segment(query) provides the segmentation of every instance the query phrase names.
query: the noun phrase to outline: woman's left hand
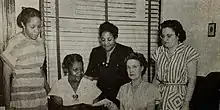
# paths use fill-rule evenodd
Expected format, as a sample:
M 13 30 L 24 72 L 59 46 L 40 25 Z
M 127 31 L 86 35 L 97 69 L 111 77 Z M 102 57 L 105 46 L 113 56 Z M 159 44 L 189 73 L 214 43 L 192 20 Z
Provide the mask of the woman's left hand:
M 93 104 L 92 106 L 102 106 L 106 107 L 110 110 L 118 110 L 117 106 L 111 101 L 110 100 L 105 98 L 105 99 L 102 100 L 98 102 Z
M 103 106 L 107 107 L 111 102 L 111 101 L 107 99 L 103 99 L 103 100 L 97 102 L 92 105 L 93 106 Z

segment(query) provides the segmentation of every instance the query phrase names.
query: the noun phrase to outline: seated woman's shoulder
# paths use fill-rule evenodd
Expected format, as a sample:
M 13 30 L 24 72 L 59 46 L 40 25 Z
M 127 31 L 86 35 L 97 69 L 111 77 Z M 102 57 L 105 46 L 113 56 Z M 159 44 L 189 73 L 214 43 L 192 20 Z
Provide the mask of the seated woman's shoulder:
M 150 83 L 149 82 L 144 80 L 143 83 L 147 86 L 148 84 L 148 89 L 155 90 L 157 91 L 158 90 L 158 86 L 157 88 L 156 84 Z
M 120 87 L 124 86 L 124 87 L 129 85 L 131 82 L 128 82 L 124 84 Z
M 68 81 L 68 76 L 64 76 L 64 77 L 56 81 L 52 84 L 52 89 L 54 87 L 61 86 L 67 83 Z
M 149 83 L 149 86 L 154 90 L 158 90 L 158 88 L 155 84 L 151 83 Z
M 119 88 L 121 89 L 128 88 L 128 86 L 132 83 L 130 82 L 124 84 Z

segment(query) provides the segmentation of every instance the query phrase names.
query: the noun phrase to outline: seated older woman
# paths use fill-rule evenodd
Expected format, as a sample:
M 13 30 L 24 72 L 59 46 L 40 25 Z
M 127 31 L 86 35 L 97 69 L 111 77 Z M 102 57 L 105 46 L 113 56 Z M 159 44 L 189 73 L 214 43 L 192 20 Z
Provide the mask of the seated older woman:
M 68 54 L 64 59 L 62 67 L 63 67 L 64 77 L 56 82 L 52 87 L 52 88 L 49 94 L 51 103 L 53 109 L 65 109 L 65 110 L 69 109 L 74 110 L 90 108 L 95 108 L 87 104 L 91 103 L 93 102 L 90 102 L 83 100 L 83 97 L 89 96 L 87 97 L 90 98 L 92 97 L 87 95 L 91 95 L 84 92 L 82 91 L 86 91 L 84 87 L 86 87 L 87 84 L 84 82 L 91 83 L 87 85 L 91 85 L 92 82 L 94 86 L 95 84 L 96 86 L 96 82 L 93 82 L 84 78 L 83 77 L 84 73 L 83 68 L 83 60 L 81 55 L 77 54 Z M 93 100 L 93 98 L 91 99 L 92 101 L 99 95 L 98 93 L 96 97 L 95 95 Z M 91 92 L 95 92 L 93 91 L 91 90 Z
M 118 109 L 123 110 L 155 110 L 156 105 L 159 104 L 160 100 L 160 95 L 158 89 L 155 85 L 151 84 L 144 80 L 143 80 L 142 76 L 145 74 L 147 65 L 147 62 L 143 54 L 139 53 L 132 53 L 126 57 L 125 62 L 127 70 L 128 75 L 131 80 L 129 83 L 127 83 L 122 86 L 121 87 L 117 96 L 117 98 L 120 102 L 120 108 L 116 108 L 118 107 L 113 103 L 107 99 L 105 99 L 93 105 L 100 105 L 102 104 L 108 107 L 109 109 L 114 110 Z

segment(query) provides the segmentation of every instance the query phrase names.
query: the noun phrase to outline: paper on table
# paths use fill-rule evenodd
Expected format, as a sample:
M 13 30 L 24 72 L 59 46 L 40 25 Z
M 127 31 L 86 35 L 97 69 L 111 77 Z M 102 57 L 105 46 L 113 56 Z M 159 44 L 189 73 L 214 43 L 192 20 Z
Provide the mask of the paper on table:
M 109 100 L 105 98 L 105 99 L 102 100 L 93 104 L 92 106 L 102 106 L 108 104 L 106 103 L 110 103 L 110 101 Z
M 88 104 L 92 104 L 94 99 L 98 97 L 101 93 L 101 91 L 96 85 L 97 81 L 95 80 L 92 81 L 83 77 L 80 82 L 79 86 L 77 90 L 77 93 L 79 97 L 79 102 L 82 103 Z

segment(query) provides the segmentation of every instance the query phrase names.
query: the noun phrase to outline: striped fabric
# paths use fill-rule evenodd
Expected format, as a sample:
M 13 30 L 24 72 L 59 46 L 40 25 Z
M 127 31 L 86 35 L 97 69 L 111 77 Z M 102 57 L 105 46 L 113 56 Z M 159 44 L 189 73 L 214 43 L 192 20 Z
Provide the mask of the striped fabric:
M 199 56 L 196 50 L 186 44 L 180 43 L 174 53 L 171 57 L 168 57 L 168 51 L 162 46 L 158 48 L 152 56 L 152 58 L 156 61 L 157 75 L 157 80 L 165 84 L 161 84 L 160 87 L 161 92 L 162 96 L 162 110 L 178 110 L 182 107 L 183 101 L 185 97 L 186 93 L 186 87 L 187 89 L 186 83 L 187 85 L 187 65 L 190 61 L 195 60 L 197 60 Z
M 26 37 L 21 33 L 18 33 L 15 37 L 11 39 L 7 48 L 3 53 L 1 56 L 7 64 L 9 64 L 13 70 L 15 74 L 13 77 L 12 84 L 11 101 L 10 105 L 15 108 L 19 110 L 47 110 L 47 96 L 46 92 L 44 88 L 44 79 L 41 73 L 41 69 L 40 68 L 43 64 L 45 54 L 43 42 L 41 38 L 39 38 L 36 40 L 32 40 Z

